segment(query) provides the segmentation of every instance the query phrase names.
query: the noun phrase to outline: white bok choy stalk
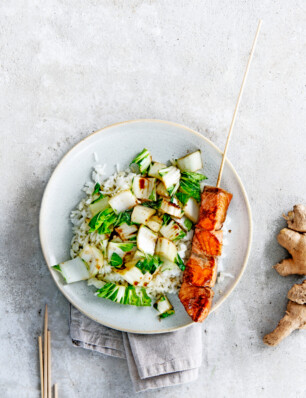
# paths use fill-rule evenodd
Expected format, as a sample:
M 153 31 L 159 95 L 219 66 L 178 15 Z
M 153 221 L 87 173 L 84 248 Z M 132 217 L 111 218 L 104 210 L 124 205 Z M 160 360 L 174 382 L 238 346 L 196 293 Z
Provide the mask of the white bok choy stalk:
M 116 273 L 120 274 L 129 284 L 133 285 L 137 285 L 144 279 L 144 275 L 138 267 L 136 267 L 138 260 L 134 260 L 127 262 L 124 264 L 124 268 L 116 271 Z
M 177 249 L 174 243 L 169 240 L 169 239 L 162 237 L 160 237 L 159 239 L 158 237 L 155 253 L 162 259 L 168 260 L 172 262 L 175 262 L 177 255 Z
M 174 314 L 175 312 L 172 305 L 166 295 L 161 295 L 154 304 L 153 307 L 158 311 L 160 319 L 161 318 L 165 318 Z
M 163 199 L 162 200 L 160 206 L 160 208 L 159 208 L 161 212 L 166 213 L 174 217 L 178 218 L 182 218 L 184 214 L 183 210 L 182 210 L 178 204 L 170 202 L 169 200 Z
M 194 198 L 190 197 L 187 202 L 183 209 L 186 216 L 186 217 L 194 223 L 198 222 L 200 206 Z
M 161 227 L 163 222 L 161 218 L 156 215 L 154 215 L 146 222 L 146 226 L 147 226 L 153 231 L 157 233 L 159 231 Z
M 160 231 L 161 235 L 168 239 L 172 241 L 177 241 L 185 237 L 187 235 L 186 234 L 180 227 L 177 223 L 172 220 L 167 224 L 165 224 L 161 227 Z
M 115 230 L 123 241 L 132 241 L 136 240 L 137 230 L 138 232 L 138 227 L 135 225 L 129 225 L 126 223 L 124 223 L 119 226 L 120 227 L 115 228 Z
M 137 199 L 130 190 L 124 190 L 120 192 L 119 192 L 109 199 L 109 204 L 112 208 L 116 214 L 118 214 L 132 208 L 133 207 L 137 204 Z
M 149 220 L 156 212 L 156 210 L 151 208 L 139 205 L 138 205 L 134 207 L 133 210 L 131 217 L 131 221 L 136 224 L 146 224 Z
M 192 229 L 193 225 L 192 221 L 187 218 L 188 217 L 183 216 L 182 218 L 177 218 L 173 217 L 173 220 L 182 228 L 186 231 L 188 232 L 189 231 Z
M 133 257 L 133 260 L 137 260 L 137 261 L 142 259 L 145 258 L 145 254 L 141 251 L 140 250 L 136 250 Z
M 166 198 L 170 198 L 170 195 L 165 186 L 163 182 L 161 180 L 157 185 L 156 192 L 158 195 Z
M 176 163 L 178 167 L 181 171 L 194 172 L 195 172 L 203 168 L 203 165 L 201 155 L 201 151 L 199 150 L 178 159 Z
M 87 265 L 88 264 L 90 277 L 92 277 L 96 275 L 104 265 L 104 259 L 103 254 L 98 248 L 93 245 L 86 244 L 80 254 L 79 254 L 82 260 L 84 260 Z
M 148 173 L 149 176 L 152 177 L 159 179 L 161 178 L 159 172 L 161 169 L 165 169 L 167 166 L 164 164 L 157 162 L 153 162 L 150 167 Z
M 177 187 L 178 189 L 181 174 L 179 169 L 173 166 L 172 166 L 159 170 L 160 177 L 170 195 L 172 195 Z
M 143 177 L 138 175 L 133 178 L 132 187 L 133 192 L 137 199 L 146 200 L 156 201 L 156 185 L 155 183 L 156 179 L 154 178 Z
M 67 284 L 89 279 L 90 276 L 87 265 L 79 256 L 71 260 L 66 261 L 52 267 L 54 269 L 61 273 Z
M 151 231 L 150 229 L 143 225 L 141 225 L 138 232 L 137 237 L 137 246 L 139 250 L 147 254 L 153 255 L 155 250 L 155 247 L 158 236 L 155 232 Z

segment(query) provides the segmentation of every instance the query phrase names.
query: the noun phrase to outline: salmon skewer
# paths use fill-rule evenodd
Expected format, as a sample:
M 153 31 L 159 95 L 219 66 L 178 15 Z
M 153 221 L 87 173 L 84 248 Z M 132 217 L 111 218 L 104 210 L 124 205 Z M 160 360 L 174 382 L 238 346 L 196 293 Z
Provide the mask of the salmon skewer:
M 220 188 L 206 186 L 201 196 L 201 201 L 199 219 L 196 226 L 192 244 L 191 255 L 186 265 L 183 277 L 183 282 L 179 293 L 179 297 L 187 312 L 195 322 L 201 322 L 206 318 L 210 311 L 213 295 L 212 287 L 215 285 L 217 274 L 217 256 L 220 256 L 222 252 L 222 245 L 223 233 L 221 229 L 226 217 L 227 211 L 233 195 L 230 193 Z
M 210 310 L 213 296 L 212 288 L 215 283 L 217 271 L 217 261 L 216 257 L 221 255 L 222 251 L 222 243 L 223 233 L 221 229 L 226 217 L 227 211 L 233 195 L 225 190 L 219 188 L 220 184 L 227 151 L 231 135 L 235 122 L 244 87 L 262 23 L 260 19 L 257 29 L 250 54 L 233 115 L 219 171 L 216 187 L 206 186 L 201 196 L 201 203 L 198 221 L 196 227 L 192 245 L 192 253 L 186 265 L 183 278 L 183 282 L 180 289 L 179 297 L 187 312 L 195 322 L 202 322 L 207 316 Z

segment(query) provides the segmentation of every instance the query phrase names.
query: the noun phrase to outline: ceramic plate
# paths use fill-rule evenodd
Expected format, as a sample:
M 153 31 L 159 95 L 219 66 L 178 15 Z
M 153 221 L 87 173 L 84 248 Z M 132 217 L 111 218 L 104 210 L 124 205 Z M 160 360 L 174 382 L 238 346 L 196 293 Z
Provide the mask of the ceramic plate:
M 222 156 L 221 151 L 211 142 L 200 134 L 186 127 L 173 123 L 155 120 L 136 120 L 109 126 L 92 134 L 80 142 L 67 153 L 56 168 L 46 188 L 42 202 L 40 216 L 40 237 L 43 253 L 52 276 L 59 289 L 72 304 L 87 316 L 104 325 L 119 330 L 137 333 L 161 333 L 168 332 L 191 325 L 192 321 L 187 314 L 176 295 L 170 295 L 170 299 L 175 309 L 175 315 L 159 321 L 155 309 L 146 307 L 142 308 L 118 304 L 94 295 L 95 288 L 87 286 L 86 281 L 69 285 L 65 284 L 59 274 L 49 267 L 69 259 L 70 244 L 72 237 L 71 224 L 69 220 L 70 213 L 76 206 L 83 196 L 82 189 L 84 183 L 90 179 L 92 168 L 95 164 L 94 152 L 98 155 L 99 163 L 107 165 L 107 176 L 115 172 L 115 166 L 118 162 L 122 169 L 126 168 L 133 157 L 145 147 L 149 149 L 154 159 L 164 163 L 172 158 L 178 158 L 190 151 L 201 149 L 204 163 L 204 173 L 208 178 L 207 185 L 215 185 Z M 222 268 L 229 275 L 216 285 L 212 311 L 216 310 L 228 297 L 238 283 L 246 266 L 251 244 L 251 211 L 245 190 L 239 177 L 230 162 L 226 161 L 220 186 L 234 194 L 228 213 L 228 219 L 224 227 L 225 237 L 222 259 Z

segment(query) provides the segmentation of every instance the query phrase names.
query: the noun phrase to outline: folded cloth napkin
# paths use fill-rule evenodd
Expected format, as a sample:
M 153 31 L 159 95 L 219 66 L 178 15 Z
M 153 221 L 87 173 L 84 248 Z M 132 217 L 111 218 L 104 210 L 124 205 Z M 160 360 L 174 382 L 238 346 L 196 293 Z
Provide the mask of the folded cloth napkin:
M 150 389 L 165 387 L 190 382 L 196 380 L 198 376 L 198 369 L 201 365 L 202 359 L 202 334 L 201 325 L 193 325 L 184 329 L 170 333 L 150 335 L 125 333 L 108 328 L 91 320 L 71 306 L 70 317 L 70 333 L 73 345 L 100 352 L 105 355 L 126 359 L 134 388 L 136 392 L 144 391 Z

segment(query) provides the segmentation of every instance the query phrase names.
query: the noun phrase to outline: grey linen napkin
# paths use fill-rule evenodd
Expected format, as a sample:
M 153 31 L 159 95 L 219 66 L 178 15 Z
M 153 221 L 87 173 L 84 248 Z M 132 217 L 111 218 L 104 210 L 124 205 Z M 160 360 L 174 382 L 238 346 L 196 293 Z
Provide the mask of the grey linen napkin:
M 190 382 L 196 380 L 198 376 L 198 369 L 201 365 L 202 359 L 202 333 L 200 325 L 193 325 L 187 328 L 174 332 L 156 335 L 149 335 L 125 333 L 108 328 L 93 321 L 71 306 L 70 317 L 70 333 L 73 345 L 100 352 L 105 355 L 111 356 L 127 360 L 128 367 L 133 385 L 136 392 L 144 391 L 150 389 L 165 387 Z

